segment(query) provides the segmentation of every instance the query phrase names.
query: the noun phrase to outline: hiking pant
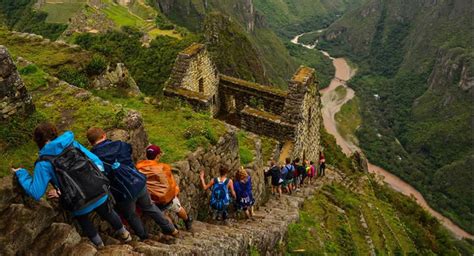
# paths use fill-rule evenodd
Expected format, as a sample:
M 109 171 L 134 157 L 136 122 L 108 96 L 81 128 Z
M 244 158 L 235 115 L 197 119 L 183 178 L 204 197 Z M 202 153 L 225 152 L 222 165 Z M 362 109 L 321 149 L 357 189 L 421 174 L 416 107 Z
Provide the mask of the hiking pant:
M 106 221 L 112 226 L 115 231 L 122 229 L 124 227 L 118 215 L 114 210 L 109 207 L 109 199 L 94 210 L 102 219 Z M 90 213 L 82 215 L 75 217 L 82 230 L 88 238 L 92 240 L 99 235 L 98 234 L 97 230 L 92 222 L 89 217 Z
M 121 202 L 117 202 L 116 207 L 117 209 L 123 216 L 135 232 L 138 237 L 143 240 L 148 238 L 148 234 L 143 225 L 142 221 L 136 213 L 136 205 L 138 205 L 143 213 L 148 215 L 158 224 L 162 231 L 166 234 L 170 234 L 174 232 L 175 228 L 173 224 L 169 222 L 169 221 L 159 209 L 156 205 L 152 203 L 149 193 L 145 187 L 139 194 L 137 197 L 131 200 Z
M 320 166 L 320 176 L 324 176 L 325 174 L 325 163 L 322 163 Z

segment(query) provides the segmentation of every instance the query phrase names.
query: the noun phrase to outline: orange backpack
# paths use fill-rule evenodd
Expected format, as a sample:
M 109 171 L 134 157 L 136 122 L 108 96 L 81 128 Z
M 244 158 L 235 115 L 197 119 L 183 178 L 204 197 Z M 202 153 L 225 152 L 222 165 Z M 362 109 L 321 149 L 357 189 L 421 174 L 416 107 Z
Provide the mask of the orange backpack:
M 167 164 L 161 163 L 157 163 L 156 161 L 148 160 L 144 160 L 146 161 L 141 161 L 137 164 L 137 168 L 139 171 L 147 176 L 147 188 L 153 201 L 160 205 L 165 205 L 171 202 L 179 193 L 179 187 L 178 187 L 171 171 L 171 166 Z

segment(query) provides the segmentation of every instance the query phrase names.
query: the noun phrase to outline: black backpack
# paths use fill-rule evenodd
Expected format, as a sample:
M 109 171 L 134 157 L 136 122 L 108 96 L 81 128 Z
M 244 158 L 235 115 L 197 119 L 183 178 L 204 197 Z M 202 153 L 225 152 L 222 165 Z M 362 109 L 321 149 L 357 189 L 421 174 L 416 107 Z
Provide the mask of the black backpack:
M 63 150 L 58 156 L 43 155 L 36 161 L 47 161 L 51 163 L 57 178 L 58 188 L 61 194 L 59 199 L 62 206 L 64 208 L 71 211 L 77 211 L 85 208 L 94 203 L 109 193 L 109 180 L 85 154 L 85 153 L 71 145 Z

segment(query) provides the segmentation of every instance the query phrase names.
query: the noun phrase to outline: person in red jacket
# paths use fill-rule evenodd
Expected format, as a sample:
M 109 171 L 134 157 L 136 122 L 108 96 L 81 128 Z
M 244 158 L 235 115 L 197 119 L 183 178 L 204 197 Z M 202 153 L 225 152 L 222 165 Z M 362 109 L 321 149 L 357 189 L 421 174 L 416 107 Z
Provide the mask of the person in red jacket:
M 136 166 L 139 171 L 147 176 L 147 188 L 150 194 L 151 198 L 160 209 L 165 212 L 171 212 L 176 213 L 178 217 L 184 221 L 186 229 L 189 230 L 192 228 L 192 218 L 188 215 L 186 211 L 182 206 L 178 198 L 179 188 L 175 180 L 171 171 L 171 166 L 167 164 L 159 162 L 162 155 L 160 147 L 153 145 L 149 145 L 146 149 L 146 154 L 147 160 L 139 161 Z

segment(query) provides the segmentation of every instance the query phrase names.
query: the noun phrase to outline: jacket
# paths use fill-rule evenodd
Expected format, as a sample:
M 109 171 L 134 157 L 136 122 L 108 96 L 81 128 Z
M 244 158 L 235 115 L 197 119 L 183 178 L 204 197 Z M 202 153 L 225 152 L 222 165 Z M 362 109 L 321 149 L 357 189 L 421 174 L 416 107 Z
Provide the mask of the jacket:
M 49 182 L 56 186 L 58 185 L 57 178 L 52 165 L 47 161 L 39 161 L 35 164 L 33 177 L 30 176 L 29 172 L 25 169 L 21 169 L 15 173 L 21 186 L 22 186 L 28 195 L 39 201 L 46 191 Z M 40 150 L 39 155 L 53 155 L 55 156 L 61 154 L 63 150 L 71 145 L 79 149 L 102 171 L 104 171 L 104 167 L 102 161 L 95 155 L 88 150 L 74 139 L 74 135 L 71 131 L 67 131 L 48 143 Z M 74 217 L 89 213 L 102 204 L 107 200 L 108 196 L 106 195 L 86 208 L 73 212 Z
M 178 187 L 171 171 L 171 166 L 167 164 L 162 163 L 152 160 L 144 160 L 137 163 L 137 168 L 139 171 L 147 176 L 147 187 L 151 197 L 151 199 L 160 205 L 165 205 L 171 202 L 179 193 L 179 187 Z

